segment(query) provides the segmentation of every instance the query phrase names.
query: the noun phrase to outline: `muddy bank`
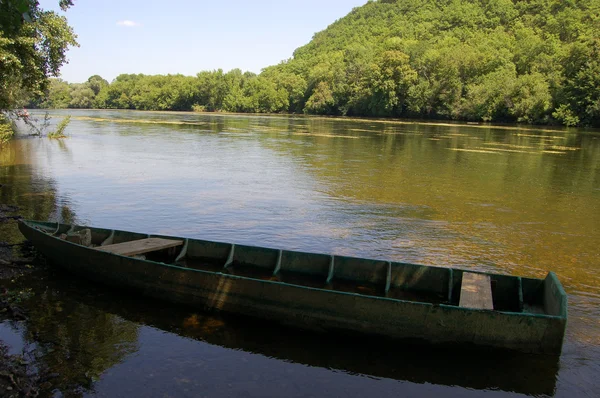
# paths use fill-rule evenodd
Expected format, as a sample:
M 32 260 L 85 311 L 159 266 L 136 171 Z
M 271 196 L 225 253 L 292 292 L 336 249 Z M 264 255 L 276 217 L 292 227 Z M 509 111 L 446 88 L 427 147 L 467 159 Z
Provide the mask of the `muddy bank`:
M 6 241 L 7 237 L 0 234 L 0 322 L 20 322 L 28 319 L 26 311 L 18 305 L 23 298 L 24 291 L 11 287 L 16 279 L 33 271 L 36 260 L 32 248 L 27 242 L 17 243 L 10 243 Z M 34 397 L 47 395 L 51 383 L 49 383 L 47 373 L 36 364 L 35 358 L 27 358 L 27 354 L 17 355 L 11 355 L 6 344 L 0 339 L 0 397 Z M 18 213 L 19 207 L 0 203 L 0 223 L 5 225 L 14 224 L 14 228 L 18 228 L 16 224 L 21 217 Z M 4 188 L 0 184 L 0 189 Z
M 50 373 L 43 369 L 39 369 L 39 364 L 35 359 L 34 355 L 30 353 L 25 353 L 21 355 L 13 355 L 9 354 L 8 347 L 0 340 L 0 395 L 7 398 L 49 396 L 52 390 L 52 383 L 49 381 L 57 376 Z
M 0 235 L 0 280 L 7 279 L 11 279 L 22 275 L 31 271 L 33 267 L 32 263 L 36 260 L 33 257 L 32 248 L 27 242 L 17 243 L 8 243 L 5 236 Z M 14 228 L 17 228 L 16 224 L 18 220 L 22 218 L 18 213 L 19 209 L 17 206 L 9 205 L 0 203 L 0 224 L 10 223 L 14 223 Z M 0 189 L 4 188 L 0 184 Z

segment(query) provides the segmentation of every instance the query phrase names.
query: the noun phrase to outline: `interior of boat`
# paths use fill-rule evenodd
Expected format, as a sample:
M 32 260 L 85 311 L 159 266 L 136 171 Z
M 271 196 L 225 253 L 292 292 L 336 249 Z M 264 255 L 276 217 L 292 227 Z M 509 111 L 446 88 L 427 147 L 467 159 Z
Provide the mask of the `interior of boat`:
M 458 269 L 426 266 L 404 263 L 282 250 L 200 240 L 67 225 L 54 223 L 35 223 L 36 228 L 50 235 L 98 250 L 188 269 L 221 273 L 266 281 L 278 282 L 306 287 L 400 300 L 439 304 L 476 309 L 561 316 L 562 307 L 552 293 L 558 283 L 552 273 L 545 279 L 524 278 L 506 275 L 488 274 Z M 89 238 L 85 242 L 76 240 L 78 235 Z

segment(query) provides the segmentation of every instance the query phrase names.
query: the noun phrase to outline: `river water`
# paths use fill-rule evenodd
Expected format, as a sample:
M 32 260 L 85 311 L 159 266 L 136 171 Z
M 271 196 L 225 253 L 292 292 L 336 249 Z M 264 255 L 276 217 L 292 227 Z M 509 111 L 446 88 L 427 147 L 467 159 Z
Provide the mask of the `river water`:
M 510 395 L 563 396 L 598 396 L 600 386 L 600 131 L 465 125 L 299 117 L 115 111 L 51 111 L 53 125 L 65 114 L 73 115 L 63 140 L 21 137 L 0 148 L 0 203 L 19 205 L 25 217 L 76 222 L 101 227 L 315 252 L 322 252 L 536 277 L 555 271 L 569 295 L 569 322 L 562 357 L 552 358 L 510 354 L 463 353 L 449 350 L 316 335 L 226 314 L 209 314 L 150 300 L 89 283 L 57 271 L 43 270 L 11 283 L 26 292 L 23 304 L 35 315 L 25 322 L 0 322 L 0 335 L 14 350 L 35 352 L 39 362 L 59 373 L 55 390 L 67 394 L 106 396 L 420 396 L 440 393 L 449 396 Z M 0 225 L 1 240 L 20 241 L 14 224 Z

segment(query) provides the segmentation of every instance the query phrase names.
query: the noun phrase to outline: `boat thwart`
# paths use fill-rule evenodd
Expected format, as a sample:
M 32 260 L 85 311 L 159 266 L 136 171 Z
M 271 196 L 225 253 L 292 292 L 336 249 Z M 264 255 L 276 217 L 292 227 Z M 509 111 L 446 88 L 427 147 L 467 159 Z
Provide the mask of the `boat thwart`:
M 63 224 L 22 220 L 19 225 L 21 232 L 54 264 L 92 280 L 127 289 L 133 289 L 146 295 L 188 305 L 248 315 L 314 330 L 355 332 L 379 335 L 395 339 L 417 339 L 432 343 L 455 343 L 556 355 L 560 355 L 567 319 L 567 297 L 555 274 L 551 272 L 543 279 L 465 271 L 460 269 L 426 266 L 404 263 L 292 251 L 166 236 L 162 236 Z M 78 234 L 91 237 L 91 243 L 82 241 L 68 238 Z

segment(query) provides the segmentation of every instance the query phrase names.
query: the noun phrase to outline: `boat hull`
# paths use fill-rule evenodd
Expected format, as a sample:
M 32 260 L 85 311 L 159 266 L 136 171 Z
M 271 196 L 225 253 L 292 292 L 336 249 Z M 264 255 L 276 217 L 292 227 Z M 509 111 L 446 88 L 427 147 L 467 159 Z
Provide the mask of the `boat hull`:
M 557 316 L 468 309 L 450 305 L 415 302 L 314 288 L 273 281 L 231 275 L 224 272 L 210 272 L 117 255 L 74 244 L 35 228 L 35 224 L 24 221 L 18 225 L 21 231 L 51 263 L 88 279 L 124 289 L 134 290 L 144 295 L 200 308 L 225 311 L 265 319 L 303 328 L 322 331 L 353 332 L 382 336 L 394 339 L 416 339 L 429 343 L 445 343 L 514 350 L 523 352 L 556 355 L 560 355 L 566 324 L 566 313 Z M 558 283 L 557 290 L 548 294 L 565 294 Z

